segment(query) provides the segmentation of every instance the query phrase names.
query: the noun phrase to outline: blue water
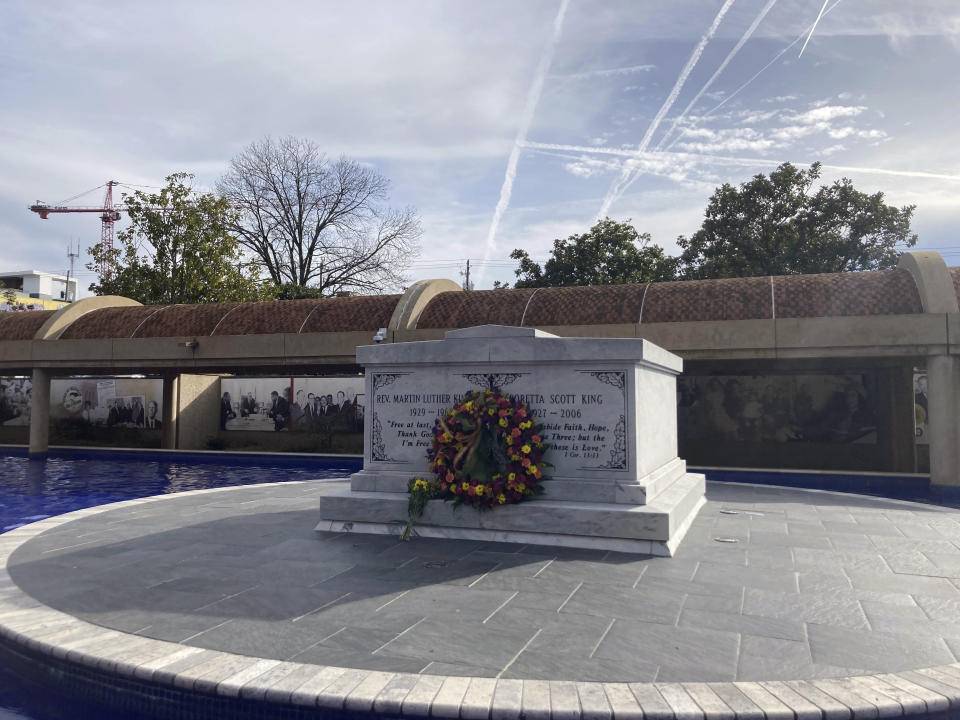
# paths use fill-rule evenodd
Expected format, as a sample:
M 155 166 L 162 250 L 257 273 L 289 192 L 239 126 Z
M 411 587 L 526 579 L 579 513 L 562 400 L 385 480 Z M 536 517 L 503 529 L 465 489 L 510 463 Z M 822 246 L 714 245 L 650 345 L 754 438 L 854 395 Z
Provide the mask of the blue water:
M 361 459 L 204 455 L 86 451 L 59 452 L 42 461 L 32 460 L 15 450 L 3 449 L 11 454 L 0 456 L 0 533 L 44 518 L 88 507 L 124 500 L 175 492 L 256 483 L 340 478 L 360 470 Z M 76 720 L 87 717 L 108 720 L 118 717 L 100 708 L 78 706 L 75 699 L 58 698 L 51 688 L 36 685 L 15 675 L 0 663 L 0 720 Z

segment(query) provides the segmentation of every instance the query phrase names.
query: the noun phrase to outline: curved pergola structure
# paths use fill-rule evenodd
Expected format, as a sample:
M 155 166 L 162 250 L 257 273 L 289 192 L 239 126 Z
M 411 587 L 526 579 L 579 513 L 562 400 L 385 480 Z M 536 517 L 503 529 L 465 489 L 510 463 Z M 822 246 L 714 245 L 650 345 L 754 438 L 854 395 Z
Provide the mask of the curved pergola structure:
M 948 268 L 937 252 L 906 253 L 896 270 L 601 286 L 465 291 L 449 280 L 423 280 L 397 295 L 191 305 L 145 306 L 123 297 L 90 297 L 57 311 L 0 314 L 0 374 L 34 374 L 40 382 L 54 375 L 143 374 L 165 377 L 171 401 L 178 376 L 193 374 L 321 374 L 356 371 L 356 346 L 370 344 L 379 329 L 386 328 L 388 343 L 442 338 L 447 330 L 485 324 L 537 327 L 561 336 L 644 337 L 684 357 L 690 371 L 709 374 L 734 367 L 741 373 L 814 369 L 882 368 L 891 375 L 892 403 L 906 403 L 911 391 L 905 382 L 913 367 L 926 367 L 931 388 L 946 389 L 930 393 L 931 469 L 934 481 L 960 485 L 957 476 L 960 417 L 960 368 L 956 359 L 960 352 L 960 268 Z M 912 451 L 904 438 L 891 456 Z M 900 470 L 907 466 L 895 457 L 889 467 Z M 41 432 L 34 447 L 46 447 Z

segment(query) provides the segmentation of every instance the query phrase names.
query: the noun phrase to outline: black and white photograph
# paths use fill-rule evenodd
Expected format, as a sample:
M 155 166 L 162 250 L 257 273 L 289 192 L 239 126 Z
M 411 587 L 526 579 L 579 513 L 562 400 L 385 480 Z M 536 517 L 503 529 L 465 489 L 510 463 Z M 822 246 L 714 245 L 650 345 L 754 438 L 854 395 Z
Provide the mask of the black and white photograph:
M 281 378 L 223 378 L 220 385 L 220 429 L 230 431 L 287 431 L 325 435 L 362 432 L 364 412 L 363 378 Z
M 772 375 L 686 376 L 678 379 L 678 432 L 682 440 L 720 440 L 749 443 L 785 443 L 798 442 L 875 444 L 877 440 L 877 421 L 875 411 L 875 387 L 871 377 L 864 374 L 810 375 Z

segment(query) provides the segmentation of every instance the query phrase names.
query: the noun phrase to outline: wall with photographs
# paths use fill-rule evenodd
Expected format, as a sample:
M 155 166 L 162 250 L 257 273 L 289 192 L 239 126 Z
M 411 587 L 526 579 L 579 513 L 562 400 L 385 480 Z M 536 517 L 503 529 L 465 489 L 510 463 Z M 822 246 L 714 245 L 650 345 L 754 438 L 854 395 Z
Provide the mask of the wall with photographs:
M 221 438 L 232 445 L 256 443 L 266 448 L 362 453 L 362 438 L 365 407 L 364 382 L 362 377 L 320 378 L 311 377 L 249 378 L 221 378 L 220 419 Z M 271 440 L 261 435 L 257 441 L 239 439 L 241 433 L 281 434 L 290 437 Z
M 51 444 L 110 445 L 141 447 L 160 447 L 162 421 L 162 381 L 150 379 L 102 378 L 60 378 L 51 381 L 50 396 Z M 32 383 L 29 377 L 0 378 L 0 442 L 24 443 L 28 441 L 31 412 Z
M 914 464 L 909 404 L 899 397 L 909 389 L 909 381 L 895 368 L 842 372 L 815 372 L 736 374 L 687 374 L 678 379 L 678 433 L 681 455 L 692 465 L 913 472 Z

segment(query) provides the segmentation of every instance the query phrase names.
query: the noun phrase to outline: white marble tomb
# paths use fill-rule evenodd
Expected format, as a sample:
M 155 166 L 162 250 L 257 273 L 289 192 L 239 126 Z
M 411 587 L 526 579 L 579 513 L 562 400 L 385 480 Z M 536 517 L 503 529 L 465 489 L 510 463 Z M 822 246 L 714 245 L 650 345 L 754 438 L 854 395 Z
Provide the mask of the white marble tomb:
M 351 477 L 351 490 L 323 497 L 318 531 L 400 533 L 407 519 L 407 482 L 414 476 L 430 477 L 427 457 L 435 419 L 471 390 L 490 387 L 522 397 L 543 427 L 543 440 L 548 443 L 545 494 L 527 502 L 482 512 L 439 500 L 431 501 L 413 531 L 418 536 L 503 541 L 671 555 L 704 501 L 704 476 L 686 472 L 685 462 L 677 457 L 675 380 L 683 360 L 646 340 L 625 338 L 563 338 L 533 329 L 489 325 L 447 332 L 444 340 L 357 347 L 357 361 L 365 367 L 366 417 L 363 469 Z

